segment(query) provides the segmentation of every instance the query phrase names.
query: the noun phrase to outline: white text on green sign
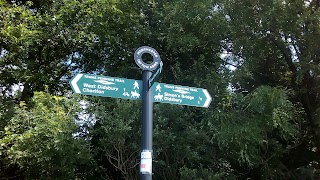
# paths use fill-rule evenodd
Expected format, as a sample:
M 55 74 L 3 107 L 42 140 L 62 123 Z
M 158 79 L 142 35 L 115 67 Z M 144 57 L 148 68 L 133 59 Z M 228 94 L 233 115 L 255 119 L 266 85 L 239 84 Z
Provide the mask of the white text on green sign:
M 137 80 L 129 79 L 114 77 L 94 75 L 88 74 L 77 74 L 70 82 L 72 88 L 74 92 L 80 94 L 97 96 L 110 97 L 128 99 L 141 99 L 142 82 Z
M 154 102 L 168 103 L 192 106 L 204 107 L 208 107 L 210 104 L 212 99 L 210 95 L 206 89 L 183 86 L 170 84 L 160 83 L 155 82 L 152 87 L 153 93 L 153 98 Z
M 128 79 L 115 77 L 94 75 L 88 74 L 77 74 L 70 82 L 72 88 L 74 92 L 80 94 L 97 96 L 118 98 L 127 99 L 132 99 L 134 100 L 142 98 L 142 81 L 140 80 Z M 167 103 L 174 104 L 193 106 L 202 107 L 208 107 L 210 104 L 212 99 L 210 95 L 206 89 L 183 86 L 170 84 L 160 83 L 155 82 L 151 87 L 153 95 L 153 102 Z

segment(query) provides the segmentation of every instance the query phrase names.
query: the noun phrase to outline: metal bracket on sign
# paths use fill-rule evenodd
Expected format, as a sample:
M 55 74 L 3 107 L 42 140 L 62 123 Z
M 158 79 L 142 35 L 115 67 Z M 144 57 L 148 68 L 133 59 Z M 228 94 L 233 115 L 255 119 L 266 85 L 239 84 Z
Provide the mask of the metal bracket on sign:
M 158 68 L 156 70 L 152 75 L 149 80 L 149 88 L 154 84 L 156 77 L 157 79 L 160 73 L 161 73 L 163 65 L 163 62 L 161 61 Z

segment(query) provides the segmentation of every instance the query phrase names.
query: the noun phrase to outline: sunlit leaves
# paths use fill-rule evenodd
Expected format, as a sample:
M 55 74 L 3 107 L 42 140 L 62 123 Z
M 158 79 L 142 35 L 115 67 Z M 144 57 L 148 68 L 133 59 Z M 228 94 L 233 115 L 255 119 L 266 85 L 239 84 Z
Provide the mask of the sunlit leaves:
M 24 170 L 23 174 L 27 177 L 39 178 L 54 177 L 58 178 L 75 177 L 79 174 L 84 173 L 78 171 L 76 166 L 80 163 L 81 164 L 90 163 L 89 148 L 82 139 L 75 137 L 77 126 L 74 121 L 76 111 L 78 110 L 77 103 L 73 100 L 62 97 L 52 96 L 46 93 L 36 93 L 33 99 L 34 108 L 18 108 L 16 113 L 6 126 L 4 129 L 5 136 L 0 140 L 2 149 L 2 153 L 7 155 L 6 159 L 10 160 L 8 165 L 17 165 Z
M 245 167 L 247 163 L 248 168 L 256 167 L 266 163 L 270 163 L 274 161 L 280 163 L 277 157 L 281 157 L 285 155 L 284 153 L 289 151 L 291 147 L 299 143 L 296 137 L 300 130 L 301 121 L 300 108 L 295 105 L 290 101 L 291 91 L 285 90 L 282 88 L 274 88 L 266 86 L 261 86 L 251 93 L 244 97 L 235 96 L 229 105 L 230 101 L 226 101 L 227 105 L 222 111 L 216 113 L 216 119 L 212 119 L 212 123 L 217 125 L 212 129 L 216 132 L 216 136 L 219 146 L 226 156 L 236 160 Z M 271 176 L 271 174 L 266 174 L 266 176 Z M 278 167 L 269 167 L 273 169 Z

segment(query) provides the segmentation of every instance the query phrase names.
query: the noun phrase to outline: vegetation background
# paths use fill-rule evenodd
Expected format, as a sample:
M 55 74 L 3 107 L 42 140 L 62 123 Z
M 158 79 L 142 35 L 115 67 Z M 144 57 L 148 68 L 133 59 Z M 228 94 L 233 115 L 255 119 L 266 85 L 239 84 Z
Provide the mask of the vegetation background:
M 320 179 L 320 0 L 127 0 L 0 0 L 0 179 L 138 179 L 141 130 L 141 102 L 115 99 L 74 95 L 71 91 L 68 82 L 77 73 L 88 73 L 134 79 L 141 79 L 141 73 L 133 59 L 134 50 L 143 45 L 149 45 L 159 52 L 164 66 L 159 82 L 206 88 L 214 98 L 209 109 L 165 104 L 154 104 L 154 148 L 153 177 L 157 180 L 255 179 Z

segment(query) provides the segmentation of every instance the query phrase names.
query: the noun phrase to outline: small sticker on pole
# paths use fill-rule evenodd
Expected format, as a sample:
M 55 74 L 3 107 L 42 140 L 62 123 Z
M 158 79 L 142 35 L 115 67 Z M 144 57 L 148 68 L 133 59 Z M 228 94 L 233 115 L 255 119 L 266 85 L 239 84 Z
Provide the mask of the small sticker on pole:
M 140 171 L 140 173 L 145 174 L 152 174 L 152 152 L 149 150 L 143 150 L 141 153 Z

